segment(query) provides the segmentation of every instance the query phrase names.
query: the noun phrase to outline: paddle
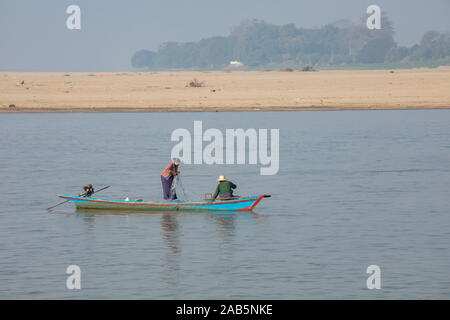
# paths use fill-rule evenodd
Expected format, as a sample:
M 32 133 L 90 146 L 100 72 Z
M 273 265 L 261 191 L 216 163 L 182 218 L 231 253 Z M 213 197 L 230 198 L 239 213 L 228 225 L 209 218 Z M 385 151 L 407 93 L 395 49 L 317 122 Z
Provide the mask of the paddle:
M 53 208 L 65 203 L 69 201 L 70 200 L 66 200 L 62 202 L 48 208 L 46 209 L 48 210 L 53 209 Z M 99 192 L 106 189 L 110 187 L 111 186 L 107 186 L 105 187 L 93 192 L 92 194 Z M 78 195 L 80 196 L 83 194 Z

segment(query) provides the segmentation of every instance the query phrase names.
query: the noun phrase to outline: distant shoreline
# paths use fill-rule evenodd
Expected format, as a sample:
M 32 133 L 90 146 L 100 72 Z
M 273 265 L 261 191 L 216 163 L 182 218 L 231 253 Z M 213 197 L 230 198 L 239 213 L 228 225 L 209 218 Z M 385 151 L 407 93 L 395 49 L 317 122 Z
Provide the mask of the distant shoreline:
M 18 107 L 14 108 L 0 108 L 0 114 L 47 113 L 129 113 L 166 113 L 189 112 L 240 112 L 284 112 L 293 111 L 297 112 L 308 111 L 355 111 L 370 110 L 374 111 L 389 110 L 446 110 L 450 109 L 450 106 L 434 107 L 413 107 L 409 108 L 383 107 L 317 107 L 310 107 L 299 108 L 291 107 L 275 107 L 253 108 L 243 107 L 219 109 L 205 108 L 201 109 L 197 108 L 192 108 L 188 109 L 184 108 L 116 108 L 62 108 L 22 108 Z
M 81 113 L 164 112 L 293 111 L 338 110 L 399 110 L 422 109 L 450 109 L 450 67 L 440 67 L 435 69 L 388 70 L 327 70 L 315 72 L 249 71 L 202 71 L 150 72 L 69 73 L 53 72 L 0 72 L 0 113 Z M 190 87 L 189 83 L 196 78 L 202 87 Z

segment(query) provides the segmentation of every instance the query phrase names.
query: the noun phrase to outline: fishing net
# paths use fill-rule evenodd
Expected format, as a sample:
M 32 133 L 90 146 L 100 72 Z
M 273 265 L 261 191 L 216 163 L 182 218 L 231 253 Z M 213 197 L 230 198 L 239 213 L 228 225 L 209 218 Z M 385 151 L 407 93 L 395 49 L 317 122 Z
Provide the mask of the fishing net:
M 172 182 L 171 189 L 171 198 L 173 198 L 174 194 L 176 194 L 178 199 L 183 201 L 187 201 L 188 200 L 187 195 L 183 186 L 182 183 L 181 179 L 180 174 L 179 174 L 175 176 Z

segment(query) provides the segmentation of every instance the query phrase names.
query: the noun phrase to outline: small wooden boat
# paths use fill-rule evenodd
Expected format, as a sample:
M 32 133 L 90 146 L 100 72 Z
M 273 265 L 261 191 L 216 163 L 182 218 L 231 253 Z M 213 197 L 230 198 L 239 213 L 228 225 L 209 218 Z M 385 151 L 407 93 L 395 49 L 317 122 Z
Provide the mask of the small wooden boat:
M 234 211 L 252 211 L 259 202 L 265 197 L 270 197 L 270 195 L 261 195 L 245 197 L 238 197 L 227 200 L 215 199 L 217 200 L 207 200 L 198 202 L 178 201 L 149 202 L 139 201 L 115 200 L 94 198 L 90 197 L 63 195 L 57 195 L 61 198 L 73 202 L 77 208 L 84 209 L 104 209 L 143 210 L 154 210 L 158 211 L 165 210 L 184 210 L 188 211 L 207 210 Z

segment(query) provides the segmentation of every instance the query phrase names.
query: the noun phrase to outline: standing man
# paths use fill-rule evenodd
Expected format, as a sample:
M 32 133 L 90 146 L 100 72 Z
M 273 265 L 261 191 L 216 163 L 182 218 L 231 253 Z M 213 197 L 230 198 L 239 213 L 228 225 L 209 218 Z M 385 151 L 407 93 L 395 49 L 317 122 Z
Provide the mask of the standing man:
M 163 192 L 163 196 L 165 200 L 173 200 L 177 199 L 176 193 L 175 192 L 171 193 L 171 187 L 173 182 L 174 176 L 178 175 L 179 173 L 178 168 L 180 164 L 180 159 L 176 158 L 173 158 L 172 162 L 168 164 L 161 174 L 161 179 Z

